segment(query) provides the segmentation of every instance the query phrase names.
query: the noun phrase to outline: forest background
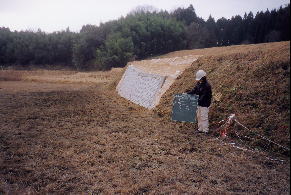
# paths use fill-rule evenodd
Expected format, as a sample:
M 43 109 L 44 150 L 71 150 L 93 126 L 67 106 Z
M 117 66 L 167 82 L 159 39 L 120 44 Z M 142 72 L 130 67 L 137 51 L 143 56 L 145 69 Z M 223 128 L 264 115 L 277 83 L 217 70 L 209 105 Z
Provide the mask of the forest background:
M 187 8 L 178 8 L 171 12 L 161 10 L 159 11 L 151 7 L 140 7 L 130 12 L 127 16 L 98 25 L 94 25 L 88 24 L 83 26 L 79 32 L 72 32 L 68 27 L 66 30 L 47 33 L 40 30 L 36 31 L 12 31 L 8 28 L 4 27 L 0 27 L 0 65 L 2 68 L 10 66 L 14 66 L 24 68 L 31 66 L 43 67 L 44 66 L 52 68 L 60 66 L 67 67 L 79 70 L 109 70 L 114 67 L 124 67 L 128 61 L 145 59 L 178 50 L 204 48 L 245 44 L 252 44 L 268 42 L 286 41 L 290 40 L 290 5 L 277 9 L 258 12 L 254 15 L 252 12 L 246 13 L 242 16 L 238 15 L 232 17 L 231 19 L 221 18 L 216 21 L 211 15 L 206 21 L 197 15 L 193 6 L 191 5 Z

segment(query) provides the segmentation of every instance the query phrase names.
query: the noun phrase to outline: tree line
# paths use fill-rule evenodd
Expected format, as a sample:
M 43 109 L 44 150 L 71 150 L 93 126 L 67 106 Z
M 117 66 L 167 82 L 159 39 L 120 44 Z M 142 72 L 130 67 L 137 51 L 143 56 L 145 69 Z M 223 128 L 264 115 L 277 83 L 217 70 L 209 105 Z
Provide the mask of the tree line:
M 8 28 L 0 27 L 0 66 L 21 65 L 21 66 L 36 65 L 48 65 L 52 66 L 59 65 L 67 66 L 81 70 L 91 69 L 102 70 L 108 70 L 114 67 L 124 67 L 128 61 L 143 59 L 163 54 L 177 50 L 202 48 L 233 45 L 281 41 L 285 41 L 290 40 L 290 5 L 269 11 L 259 12 L 255 15 L 251 12 L 244 15 L 243 17 L 238 15 L 231 18 L 232 19 L 221 18 L 216 21 L 211 15 L 206 21 L 196 15 L 194 7 L 191 5 L 187 8 L 179 8 L 170 13 L 166 11 L 157 11 L 153 9 L 142 9 L 134 10 L 125 17 L 121 18 L 97 25 L 84 25 L 79 33 L 71 32 L 68 28 L 62 31 L 50 33 L 46 33 L 40 30 L 36 31 L 12 31 Z

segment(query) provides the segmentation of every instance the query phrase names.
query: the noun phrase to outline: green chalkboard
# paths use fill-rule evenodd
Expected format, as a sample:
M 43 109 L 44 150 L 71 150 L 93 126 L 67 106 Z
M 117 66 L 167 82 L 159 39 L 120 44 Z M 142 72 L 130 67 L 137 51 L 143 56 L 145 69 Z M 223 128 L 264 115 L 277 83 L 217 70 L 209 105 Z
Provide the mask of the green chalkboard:
M 190 122 L 195 123 L 196 121 L 196 113 L 198 102 L 198 96 L 196 95 L 192 95 L 185 93 L 181 94 L 177 94 L 174 96 L 172 114 L 172 120 L 175 121 L 186 122 Z

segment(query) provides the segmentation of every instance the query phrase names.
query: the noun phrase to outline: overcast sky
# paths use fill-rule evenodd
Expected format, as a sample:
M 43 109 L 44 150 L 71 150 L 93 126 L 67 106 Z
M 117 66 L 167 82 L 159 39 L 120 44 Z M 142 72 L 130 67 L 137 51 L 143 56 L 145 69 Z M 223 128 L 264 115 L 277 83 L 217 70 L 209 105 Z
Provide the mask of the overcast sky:
M 255 13 L 258 11 L 264 11 L 268 8 L 269 10 L 278 8 L 282 5 L 288 4 L 291 0 L 118 0 L 120 1 L 114 0 L 0 0 L 0 27 L 8 27 L 12 30 L 36 30 L 39 28 L 44 31 L 49 32 L 64 30 L 68 27 L 73 31 L 77 32 L 81 29 L 82 25 L 89 24 L 99 25 L 102 22 L 117 19 L 122 16 L 125 16 L 137 6 L 148 5 L 154 6 L 156 8 L 171 11 L 179 7 L 188 7 L 191 3 L 194 7 L 197 15 L 207 20 L 210 14 L 216 19 L 223 17 L 228 18 L 235 15 L 242 15 L 251 11 Z

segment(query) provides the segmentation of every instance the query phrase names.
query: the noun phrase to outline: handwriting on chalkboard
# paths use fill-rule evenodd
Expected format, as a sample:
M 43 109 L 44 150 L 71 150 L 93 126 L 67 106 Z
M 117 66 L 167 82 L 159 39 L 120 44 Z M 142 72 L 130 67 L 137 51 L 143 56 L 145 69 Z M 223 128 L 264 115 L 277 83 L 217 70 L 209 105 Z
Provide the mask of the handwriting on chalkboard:
M 172 118 L 173 121 L 190 122 L 196 122 L 196 113 L 198 100 L 198 96 L 184 93 L 182 94 L 176 94 L 174 97 L 173 103 Z

